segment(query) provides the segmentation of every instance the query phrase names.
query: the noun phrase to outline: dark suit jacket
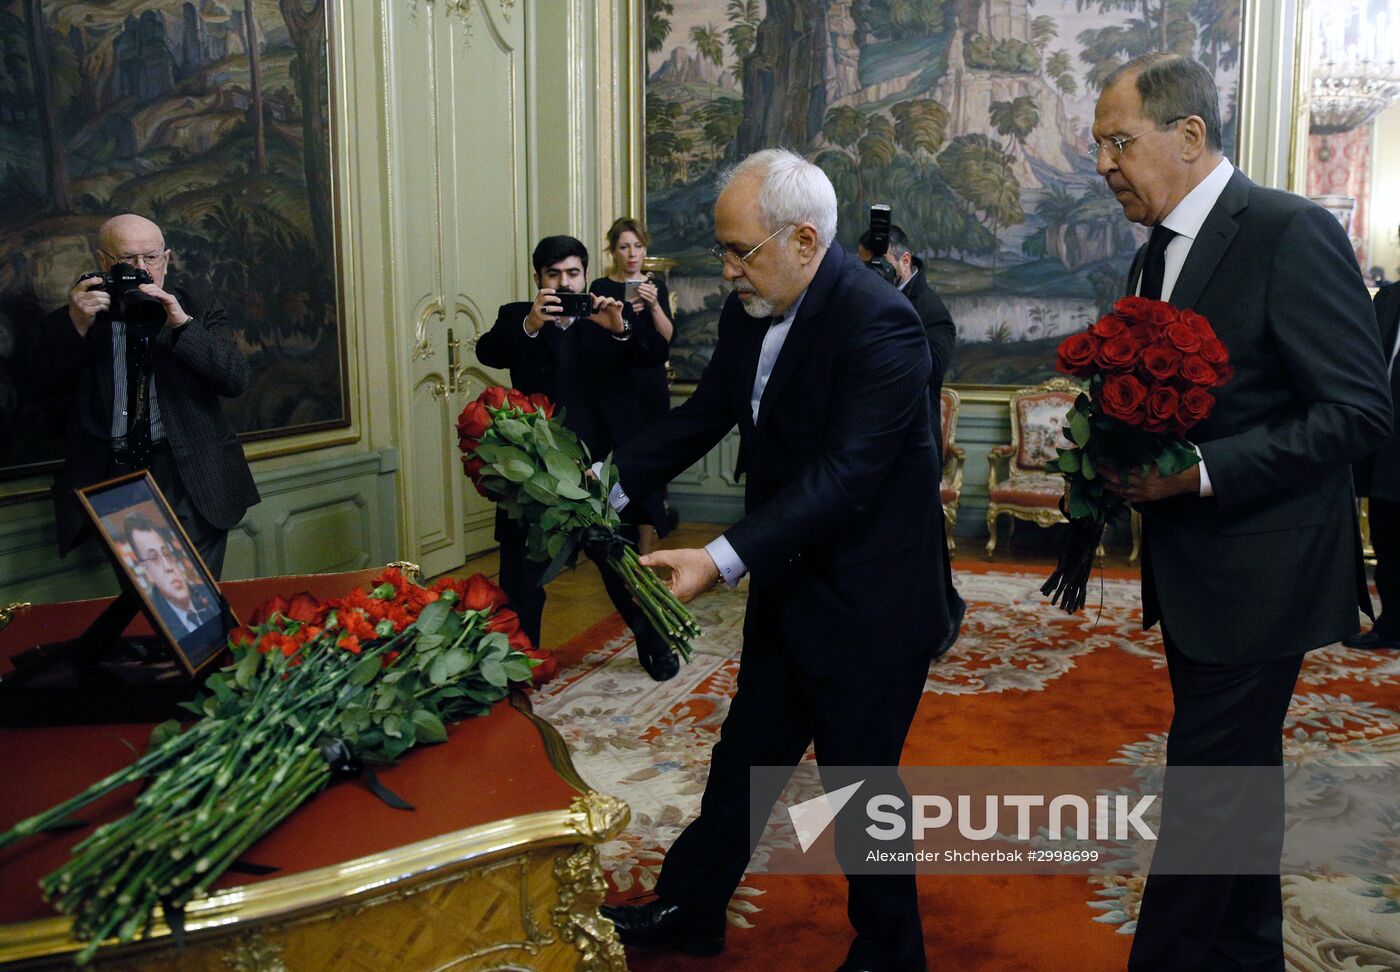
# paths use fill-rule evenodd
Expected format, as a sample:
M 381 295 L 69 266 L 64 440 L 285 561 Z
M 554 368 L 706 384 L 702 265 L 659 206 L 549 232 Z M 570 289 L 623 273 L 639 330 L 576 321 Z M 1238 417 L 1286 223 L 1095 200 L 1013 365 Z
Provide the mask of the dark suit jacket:
M 1201 229 L 1170 296 L 1172 304 L 1204 314 L 1228 349 L 1237 376 L 1217 391 L 1214 412 L 1188 434 L 1203 456 L 1214 497 L 1179 496 L 1141 506 L 1144 530 L 1144 628 L 1161 620 L 1182 652 L 1197 661 L 1243 663 L 1302 653 L 1355 633 L 1358 605 L 1369 611 L 1349 464 L 1377 447 L 1390 429 L 1390 404 L 1374 317 L 1351 246 L 1335 217 L 1300 196 L 1258 187 L 1237 170 Z M 1131 269 L 1129 293 L 1136 292 L 1142 254 L 1140 250 Z
M 224 414 L 219 396 L 235 397 L 246 391 L 250 378 L 249 366 L 226 327 L 226 314 L 217 304 L 204 308 L 191 294 L 179 288 L 170 288 L 192 320 L 178 330 L 163 328 L 154 343 L 153 370 L 162 424 L 182 481 L 196 509 L 215 528 L 230 530 L 260 498 L 241 447 Z M 72 491 L 100 481 L 106 476 L 112 445 L 113 366 L 111 320 L 101 314 L 83 338 L 72 325 L 66 305 L 49 314 L 32 362 L 47 403 L 66 411 L 67 431 L 64 465 L 56 479 L 54 491 L 60 552 L 65 554 L 82 538 L 88 521 Z
M 776 620 L 785 645 L 746 643 L 745 651 L 786 649 L 803 670 L 815 676 L 833 676 L 857 666 L 874 670 L 932 651 L 947 629 L 936 454 L 931 429 L 927 386 L 930 361 L 924 330 L 910 303 L 837 245 L 824 258 L 786 338 L 764 392 L 756 426 L 749 401 L 767 322 L 750 318 L 732 295 L 721 312 L 716 349 L 691 398 L 617 452 L 622 488 L 630 495 L 654 491 L 705 455 L 737 423 L 746 465 L 745 516 L 725 534 L 751 573 L 747 633 L 759 615 Z
M 921 261 L 915 259 L 915 265 L 919 272 L 914 275 L 902 291 L 914 306 L 920 317 L 924 327 L 932 360 L 928 385 L 935 404 L 935 420 L 937 416 L 937 404 L 945 375 L 951 363 L 956 339 L 955 325 L 946 306 L 929 284 Z
M 1393 423 L 1390 435 L 1375 453 L 1358 463 L 1356 470 L 1357 494 L 1400 503 L 1400 423 Z M 1397 332 L 1400 328 L 1400 282 L 1384 286 L 1377 292 L 1374 303 L 1382 350 L 1387 362 L 1396 345 Z M 1393 367 L 1388 378 L 1393 410 L 1400 401 L 1400 367 Z
M 669 355 L 669 344 L 651 327 L 635 328 L 628 340 L 620 341 L 590 320 L 577 320 L 566 333 L 548 324 L 533 339 L 524 333 L 523 322 L 532 307 L 528 301 L 503 305 L 491 330 L 477 341 L 476 356 L 487 366 L 509 370 L 512 386 L 525 394 L 545 394 L 563 409 L 563 423 L 581 439 L 594 459 L 603 459 L 621 443 L 640 433 L 643 423 L 636 383 L 638 370 L 664 363 Z M 664 531 L 666 522 L 660 493 L 641 501 L 648 519 Z M 569 379 L 564 381 L 559 373 L 560 345 L 571 335 L 576 341 Z M 497 518 L 498 541 L 505 519 L 500 513 Z

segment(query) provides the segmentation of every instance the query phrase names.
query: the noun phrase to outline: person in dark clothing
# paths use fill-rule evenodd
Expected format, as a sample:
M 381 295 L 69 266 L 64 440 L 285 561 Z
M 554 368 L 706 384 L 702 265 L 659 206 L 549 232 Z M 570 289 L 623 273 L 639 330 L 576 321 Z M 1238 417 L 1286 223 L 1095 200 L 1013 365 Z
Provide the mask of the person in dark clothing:
M 588 292 L 622 301 L 624 316 L 634 329 L 652 328 L 669 346 L 674 330 L 670 315 L 670 295 L 665 283 L 641 270 L 651 238 L 642 223 L 628 216 L 614 221 L 607 234 L 608 251 L 611 257 L 613 270 L 606 276 L 595 279 L 590 285 Z M 670 411 L 670 391 L 665 362 L 654 366 L 635 369 L 633 373 L 642 425 L 646 426 Z M 638 526 L 640 551 L 647 554 L 656 547 L 659 536 L 664 536 L 666 531 L 643 522 Z
M 555 236 L 542 239 L 532 253 L 538 292 L 533 301 L 503 304 L 493 328 L 479 340 L 475 353 L 485 366 L 508 369 L 513 386 L 524 394 L 545 394 L 560 408 L 564 424 L 577 435 L 592 457 L 600 460 L 640 431 L 642 425 L 635 379 L 637 371 L 664 363 L 669 346 L 654 328 L 635 328 L 626 318 L 621 300 L 594 295 L 592 315 L 576 319 L 562 316 L 558 292 L 583 293 L 589 256 L 585 245 L 571 236 Z M 548 564 L 526 556 L 526 530 L 498 509 L 495 535 L 500 545 L 500 582 L 532 643 L 539 644 L 545 593 L 540 583 Z M 678 672 L 679 660 L 649 625 L 619 579 L 606 568 L 600 571 L 610 599 L 635 635 L 642 665 L 655 680 L 667 680 Z M 633 522 L 647 520 L 659 527 L 665 523 L 659 492 L 638 503 Z

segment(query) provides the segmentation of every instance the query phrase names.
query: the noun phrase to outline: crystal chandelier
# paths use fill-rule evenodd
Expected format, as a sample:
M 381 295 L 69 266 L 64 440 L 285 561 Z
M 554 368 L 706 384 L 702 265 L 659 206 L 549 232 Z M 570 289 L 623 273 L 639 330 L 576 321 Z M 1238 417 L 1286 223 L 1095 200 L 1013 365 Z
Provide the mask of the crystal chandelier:
M 1319 135 L 1336 134 L 1353 129 L 1371 120 L 1388 106 L 1400 93 L 1400 0 L 1323 0 L 1316 4 L 1318 53 L 1315 59 L 1310 96 L 1310 133 Z

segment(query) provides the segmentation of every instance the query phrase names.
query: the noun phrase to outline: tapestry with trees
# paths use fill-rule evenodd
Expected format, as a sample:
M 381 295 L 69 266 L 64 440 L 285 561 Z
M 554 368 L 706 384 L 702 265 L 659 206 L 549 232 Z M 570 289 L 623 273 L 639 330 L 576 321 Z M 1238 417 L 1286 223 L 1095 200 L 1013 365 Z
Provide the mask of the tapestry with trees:
M 827 171 L 839 193 L 839 241 L 852 250 L 874 203 L 888 203 L 955 319 L 960 337 L 949 380 L 967 385 L 1012 386 L 1035 383 L 1053 374 L 1054 348 L 1065 334 L 1082 327 L 1120 295 L 1138 237 L 1096 173 L 1087 153 L 1094 103 L 1109 71 L 1140 53 L 1165 49 L 1196 57 L 1213 70 L 1219 82 L 1227 154 L 1233 157 L 1243 0 L 646 0 L 646 217 L 654 237 L 650 252 L 680 261 L 670 278 L 679 308 L 672 360 L 681 379 L 696 379 L 708 360 L 726 287 L 706 250 L 713 242 L 714 177 L 726 165 L 761 147 L 783 146 L 800 151 Z
M 347 421 L 343 338 L 339 320 L 331 169 L 326 0 L 0 0 L 0 403 L 0 470 L 11 476 L 37 471 L 61 455 L 60 427 L 40 408 L 25 365 L 45 313 L 64 304 L 78 274 L 94 269 L 97 229 L 108 216 L 130 210 L 160 223 L 175 255 L 167 280 L 226 308 L 235 338 L 252 365 L 253 383 L 247 394 L 224 403 L 234 427 L 249 438 L 341 425 Z

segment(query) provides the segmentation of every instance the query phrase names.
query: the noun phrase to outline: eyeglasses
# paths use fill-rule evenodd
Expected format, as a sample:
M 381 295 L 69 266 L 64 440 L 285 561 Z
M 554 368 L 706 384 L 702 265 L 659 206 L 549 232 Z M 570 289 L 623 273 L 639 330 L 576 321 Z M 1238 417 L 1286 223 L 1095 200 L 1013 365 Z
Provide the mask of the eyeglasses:
M 1088 154 L 1091 160 L 1096 164 L 1101 151 L 1106 151 L 1110 159 L 1117 162 L 1125 152 L 1128 145 L 1144 135 L 1154 131 L 1162 131 L 1190 116 L 1178 116 L 1161 125 L 1130 136 L 1109 136 L 1102 140 L 1094 142 L 1088 149 Z
M 745 266 L 749 260 L 761 247 L 788 228 L 794 224 L 788 223 L 780 227 L 761 242 L 745 253 L 740 255 L 728 247 L 719 245 L 710 248 L 709 252 L 721 264 L 729 263 L 739 267 Z
M 127 263 L 133 266 L 144 267 L 158 267 L 164 264 L 167 258 L 167 251 L 158 251 L 151 253 L 142 253 L 117 256 L 103 251 L 104 255 L 111 259 L 113 263 Z
M 158 549 L 150 551 L 148 555 L 143 555 L 139 558 L 143 564 L 153 565 L 162 561 L 171 566 L 177 565 L 178 561 L 175 555 L 167 547 L 162 547 Z

